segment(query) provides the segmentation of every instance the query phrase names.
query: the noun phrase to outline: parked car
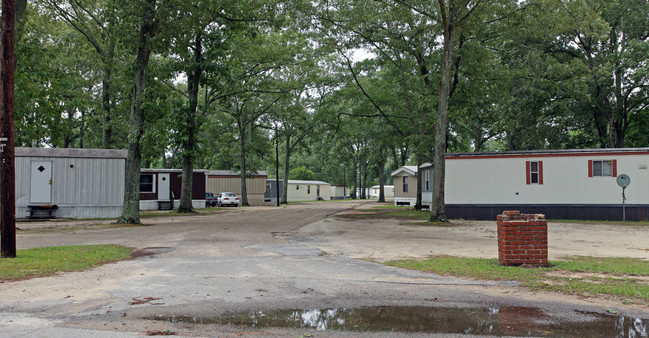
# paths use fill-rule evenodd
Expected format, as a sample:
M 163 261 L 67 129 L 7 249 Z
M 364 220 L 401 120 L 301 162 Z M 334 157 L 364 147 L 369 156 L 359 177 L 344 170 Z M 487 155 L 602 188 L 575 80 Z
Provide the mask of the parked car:
M 217 196 L 216 196 L 211 192 L 206 192 L 205 196 L 206 206 L 207 207 L 212 207 L 216 206 L 218 202 L 217 200 Z
M 222 192 L 217 195 L 217 204 L 221 207 L 225 205 L 229 205 L 237 207 L 239 204 L 239 197 L 235 194 L 231 192 Z

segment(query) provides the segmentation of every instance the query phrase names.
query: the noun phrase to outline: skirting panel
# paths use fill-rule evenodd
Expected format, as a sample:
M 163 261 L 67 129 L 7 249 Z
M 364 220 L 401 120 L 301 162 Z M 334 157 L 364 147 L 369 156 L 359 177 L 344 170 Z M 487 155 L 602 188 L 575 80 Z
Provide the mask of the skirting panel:
M 546 219 L 604 220 L 619 221 L 623 220 L 623 210 L 622 205 L 560 205 L 548 204 L 544 205 L 524 204 L 492 204 L 488 205 L 478 204 L 446 204 L 446 214 L 448 218 L 455 219 L 482 220 L 496 220 L 496 216 L 506 210 L 518 210 L 522 213 L 531 214 L 545 214 Z M 626 205 L 625 210 L 626 216 L 626 220 L 633 221 L 638 221 L 649 220 L 649 205 Z

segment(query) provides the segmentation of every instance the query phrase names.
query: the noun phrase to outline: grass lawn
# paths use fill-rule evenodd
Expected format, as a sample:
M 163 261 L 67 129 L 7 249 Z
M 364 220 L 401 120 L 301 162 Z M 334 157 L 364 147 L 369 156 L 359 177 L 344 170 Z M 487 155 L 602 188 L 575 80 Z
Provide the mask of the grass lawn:
M 132 249 L 127 247 L 115 245 L 85 245 L 83 246 L 71 246 L 51 247 L 17 250 L 17 258 L 0 258 L 0 281 L 13 280 L 17 280 L 54 275 L 59 272 L 76 271 L 86 270 L 99 265 L 129 259 L 131 258 Z
M 448 256 L 441 256 L 422 260 L 401 260 L 386 262 L 387 265 L 445 275 L 485 280 L 514 280 L 533 290 L 545 290 L 577 295 L 585 297 L 598 296 L 616 297 L 626 302 L 638 302 L 645 303 L 649 301 L 649 261 L 632 258 L 569 257 L 563 260 L 549 262 L 554 266 L 545 268 L 510 267 L 500 265 L 497 259 L 464 258 Z

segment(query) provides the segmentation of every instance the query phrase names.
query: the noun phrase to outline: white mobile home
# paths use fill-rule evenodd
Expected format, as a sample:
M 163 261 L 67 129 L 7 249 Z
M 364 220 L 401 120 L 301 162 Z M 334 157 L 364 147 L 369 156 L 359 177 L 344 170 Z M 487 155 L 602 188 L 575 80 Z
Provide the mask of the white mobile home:
M 287 190 L 287 198 L 289 202 L 297 201 L 331 200 L 331 184 L 321 181 L 299 180 L 289 180 Z
M 394 180 L 394 201 L 395 205 L 406 205 L 413 206 L 416 204 L 417 196 L 417 174 L 418 170 L 417 166 L 402 166 L 391 173 Z
M 445 199 L 447 216 L 451 218 L 478 219 L 493 219 L 504 210 L 520 210 L 525 213 L 542 213 L 551 219 L 622 220 L 622 188 L 616 184 L 616 176 L 626 173 L 631 179 L 631 184 L 625 189 L 626 218 L 630 220 L 647 220 L 649 216 L 649 148 L 629 149 L 596 149 L 574 150 L 523 151 L 480 153 L 459 153 L 446 155 Z M 423 204 L 432 201 L 432 188 L 430 193 L 422 195 Z
M 341 184 L 332 184 L 331 187 L 331 194 L 330 199 L 333 200 L 341 200 L 349 198 L 349 194 L 350 190 L 348 186 Z
M 384 198 L 387 199 L 393 199 L 394 197 L 394 186 L 392 185 L 384 185 Z M 377 199 L 379 198 L 380 190 L 380 185 L 375 185 L 370 188 L 370 198 L 373 199 Z
M 28 148 L 16 147 L 15 151 L 16 161 L 16 218 L 33 217 L 94 218 L 108 218 L 120 216 L 122 211 L 125 185 L 125 167 L 127 150 L 97 149 L 48 148 Z

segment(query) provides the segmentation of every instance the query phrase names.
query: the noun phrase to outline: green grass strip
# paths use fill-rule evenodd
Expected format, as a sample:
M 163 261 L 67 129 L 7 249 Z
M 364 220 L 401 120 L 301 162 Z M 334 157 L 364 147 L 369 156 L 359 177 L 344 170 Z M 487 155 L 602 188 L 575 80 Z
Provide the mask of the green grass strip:
M 563 260 L 549 262 L 554 266 L 545 268 L 530 268 L 500 265 L 497 259 L 464 258 L 447 256 L 440 256 L 422 260 L 407 259 L 385 262 L 386 265 L 445 275 L 485 280 L 508 280 L 519 281 L 522 285 L 535 290 L 542 290 L 553 291 L 582 296 L 593 296 L 604 295 L 644 301 L 649 301 L 649 281 L 645 277 L 649 276 L 649 261 L 634 258 L 568 257 Z
M 53 275 L 59 272 L 76 271 L 82 271 L 103 264 L 128 259 L 131 257 L 132 249 L 127 247 L 115 245 L 86 245 L 82 246 L 71 246 L 47 247 L 30 249 L 18 250 L 16 258 L 4 258 L 0 259 L 0 280 L 16 280 Z

